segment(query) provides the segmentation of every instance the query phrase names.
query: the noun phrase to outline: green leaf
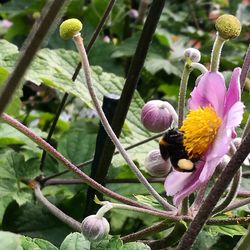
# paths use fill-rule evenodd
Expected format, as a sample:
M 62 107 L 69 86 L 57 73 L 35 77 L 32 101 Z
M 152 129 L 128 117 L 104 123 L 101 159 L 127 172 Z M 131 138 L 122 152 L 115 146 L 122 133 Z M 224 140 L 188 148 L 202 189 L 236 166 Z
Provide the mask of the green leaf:
M 119 236 L 110 236 L 110 237 L 98 242 L 92 242 L 91 245 L 91 250 L 102 250 L 106 249 L 113 250 L 122 250 L 123 248 L 123 244 Z
M 142 243 L 138 242 L 129 242 L 131 243 L 127 243 L 123 246 L 122 250 L 149 250 L 152 249 L 148 246 Z
M 155 198 L 149 195 L 145 196 L 146 195 L 134 195 L 134 196 L 137 200 L 140 203 L 156 208 L 160 208 L 160 207 L 159 203 L 155 200 Z
M 72 124 L 71 125 L 70 129 L 65 132 L 60 138 L 58 142 L 58 151 L 62 153 L 65 157 L 75 164 L 79 164 L 83 162 L 87 159 L 93 158 L 92 157 L 94 152 L 95 146 L 96 134 L 98 129 L 98 125 L 90 121 L 86 121 L 82 120 Z
M 23 250 L 23 248 L 21 246 L 21 240 L 19 235 L 8 232 L 6 232 L 0 231 L 0 250 Z
M 33 240 L 32 238 L 25 236 L 23 236 L 21 237 L 23 250 L 58 250 L 58 248 L 54 246 L 54 245 L 47 241 L 42 239 L 38 239 L 34 238 Z
M 205 227 L 207 228 L 207 232 L 212 236 L 217 236 L 215 235 L 222 234 L 227 235 L 232 237 L 238 235 L 245 235 L 247 231 L 243 226 L 239 225 L 223 225 L 219 226 L 215 225 Z
M 78 233 L 72 233 L 68 235 L 62 243 L 60 247 L 60 250 L 90 250 L 90 243 L 82 234 Z

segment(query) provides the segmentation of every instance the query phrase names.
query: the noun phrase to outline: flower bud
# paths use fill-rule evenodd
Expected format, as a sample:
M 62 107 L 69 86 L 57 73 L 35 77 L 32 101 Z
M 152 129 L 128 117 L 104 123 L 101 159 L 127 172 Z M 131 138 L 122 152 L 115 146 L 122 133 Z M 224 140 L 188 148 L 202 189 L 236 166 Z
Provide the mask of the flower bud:
M 155 177 L 163 177 L 167 175 L 171 169 L 171 164 L 169 160 L 166 161 L 162 159 L 160 152 L 160 150 L 156 149 L 158 150 L 153 150 L 150 152 L 148 154 L 145 160 L 145 167 L 149 174 Z
M 235 16 L 227 14 L 225 14 L 221 16 L 216 20 L 215 25 L 216 30 L 219 32 L 220 37 L 224 38 L 225 39 L 232 39 L 238 37 L 241 31 L 241 24 L 240 22 Z
M 170 104 L 166 102 L 159 100 L 153 100 L 148 102 L 147 102 L 142 109 L 141 114 L 141 119 L 143 126 L 149 130 L 149 131 L 159 133 L 157 132 L 162 132 L 169 128 L 170 127 L 173 120 L 173 118 L 171 112 L 170 112 L 168 107 Z
M 110 227 L 108 222 L 106 219 L 106 218 L 95 215 L 90 215 L 83 220 L 82 223 L 81 227 L 83 235 L 89 240 L 92 241 L 97 241 L 101 240 L 107 236 L 110 230 Z
M 68 39 L 73 38 L 73 36 L 79 33 L 82 29 L 82 25 L 81 21 L 75 18 L 73 18 L 65 21 L 60 25 L 59 30 L 60 35 L 62 39 Z
M 128 16 L 133 19 L 134 19 L 138 18 L 138 14 L 139 15 L 137 10 L 135 9 L 130 9 L 128 13 Z
M 185 50 L 184 55 L 184 56 L 186 60 L 188 59 L 192 60 L 190 61 L 192 62 L 198 63 L 200 61 L 201 57 L 200 51 L 194 48 L 189 48 Z

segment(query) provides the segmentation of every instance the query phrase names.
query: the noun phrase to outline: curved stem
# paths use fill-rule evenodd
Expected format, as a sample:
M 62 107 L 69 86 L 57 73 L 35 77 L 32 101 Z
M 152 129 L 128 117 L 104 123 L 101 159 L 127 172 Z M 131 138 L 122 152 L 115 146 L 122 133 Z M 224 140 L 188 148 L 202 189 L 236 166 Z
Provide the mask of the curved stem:
M 184 117 L 185 101 L 186 97 L 186 93 L 189 76 L 192 70 L 192 69 L 190 65 L 191 64 L 185 63 L 183 72 L 180 85 L 179 96 L 178 101 L 178 127 L 179 129 L 182 125 Z
M 2 115 L 2 119 L 11 126 L 15 128 L 22 133 L 28 137 L 32 140 L 43 149 L 47 151 L 52 157 L 56 159 L 69 169 L 78 175 L 84 182 L 100 192 L 126 204 L 144 208 L 145 209 L 153 210 L 158 211 L 162 211 L 157 209 L 156 209 L 143 205 L 142 205 L 137 202 L 133 200 L 118 194 L 106 188 L 100 184 L 94 181 L 94 180 L 84 173 L 68 160 L 54 148 L 44 140 L 40 137 L 38 136 L 31 130 L 10 116 L 4 113 Z
M 221 54 L 222 49 L 224 44 L 226 40 L 219 36 L 219 35 L 218 31 L 216 34 L 216 38 L 214 42 L 211 57 L 211 71 L 213 72 L 217 72 L 219 68 L 219 66 Z
M 146 228 L 131 234 L 121 237 L 121 239 L 123 242 L 127 242 L 136 241 L 141 239 L 152 234 L 154 234 L 165 230 L 170 227 L 167 221 L 163 221 L 163 222 L 158 223 Z
M 102 28 L 106 22 L 109 15 L 116 1 L 117 0 L 110 0 L 108 5 L 102 17 L 89 42 L 86 49 L 86 52 L 89 53 L 89 52 L 97 38 Z M 52 123 L 51 127 L 50 127 L 46 141 L 49 143 L 56 127 L 58 120 L 62 111 L 64 107 L 68 97 L 68 93 L 65 93 L 59 105 Z M 79 73 L 81 66 L 81 64 L 79 63 L 72 77 L 72 79 L 73 83 L 76 79 Z M 42 154 L 40 165 L 40 170 L 43 171 L 43 168 L 44 162 L 46 158 L 46 151 L 44 150 Z
M 208 182 L 206 182 L 198 191 L 197 195 L 190 209 L 194 211 L 200 210 L 199 209 L 204 200 L 205 194 L 205 193 L 207 186 Z
M 243 131 L 242 138 L 242 139 L 245 138 L 245 137 L 248 133 L 250 130 L 250 115 L 249 115 L 246 123 Z
M 81 223 L 80 223 L 64 213 L 59 209 L 47 200 L 43 195 L 41 191 L 40 186 L 38 183 L 36 183 L 34 188 L 34 192 L 35 196 L 39 202 L 43 204 L 50 212 L 60 220 L 75 230 L 79 232 L 81 232 Z
M 237 208 L 244 206 L 250 203 L 250 197 L 248 198 L 246 198 L 241 200 L 237 202 L 235 202 L 224 209 L 224 212 L 230 211 Z
M 160 218 L 166 218 L 170 219 L 174 221 L 179 221 L 183 219 L 191 220 L 193 218 L 189 216 L 183 216 L 173 215 L 173 213 L 171 212 L 167 212 L 153 211 L 146 209 L 137 207 L 124 204 L 113 203 L 105 201 L 103 201 L 99 203 L 103 205 L 110 204 L 112 204 L 112 209 L 118 209 L 131 211 L 143 213 L 148 214 L 154 216 L 156 216 Z
M 82 38 L 80 34 L 78 34 L 73 37 L 73 39 L 78 50 L 81 58 L 82 65 L 85 75 L 85 77 L 89 92 L 97 112 L 104 127 L 108 135 L 113 142 L 130 167 L 131 169 L 140 181 L 147 189 L 150 193 L 165 209 L 170 210 L 175 210 L 175 207 L 168 203 L 164 198 L 159 195 L 156 191 L 150 184 L 140 171 L 135 164 L 129 157 L 126 151 L 113 131 L 100 105 L 95 93 L 93 86 L 91 77 L 90 68 L 86 52 L 84 47 L 83 44 Z
M 221 212 L 234 200 L 237 195 L 238 190 L 239 190 L 241 179 L 242 172 L 242 168 L 240 168 L 237 172 L 232 182 L 232 184 L 228 193 L 222 203 L 216 207 L 214 209 L 212 214 L 216 214 Z
M 191 65 L 192 68 L 195 69 L 199 70 L 203 75 L 205 73 L 209 71 L 207 69 L 203 64 L 199 63 L 196 63 L 192 62 Z
M 241 76 L 240 74 L 240 79 L 241 89 L 243 90 L 245 82 L 246 79 L 249 71 L 250 65 L 250 45 L 249 45 L 244 61 L 242 67 Z

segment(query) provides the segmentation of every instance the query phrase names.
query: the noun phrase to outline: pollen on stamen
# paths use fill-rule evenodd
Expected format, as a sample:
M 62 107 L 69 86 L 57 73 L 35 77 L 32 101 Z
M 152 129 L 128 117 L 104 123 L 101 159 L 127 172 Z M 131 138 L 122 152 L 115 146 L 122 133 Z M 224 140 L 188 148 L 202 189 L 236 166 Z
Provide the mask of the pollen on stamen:
M 194 159 L 199 158 L 205 153 L 214 140 L 221 124 L 221 119 L 216 113 L 212 106 L 201 108 L 195 110 L 191 110 L 184 121 L 180 131 L 182 131 L 184 135 L 183 144 L 188 155 L 190 159 Z

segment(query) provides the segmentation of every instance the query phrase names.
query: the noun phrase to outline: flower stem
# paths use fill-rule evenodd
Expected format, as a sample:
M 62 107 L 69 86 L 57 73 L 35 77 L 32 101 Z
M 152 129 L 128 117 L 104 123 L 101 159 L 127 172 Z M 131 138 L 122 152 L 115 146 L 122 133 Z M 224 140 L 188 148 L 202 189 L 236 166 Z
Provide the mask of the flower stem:
M 191 220 L 192 218 L 189 216 L 183 216 L 173 215 L 173 213 L 171 212 L 163 212 L 153 211 L 142 208 L 137 207 L 123 204 L 113 203 L 105 201 L 102 201 L 100 204 L 104 205 L 109 203 L 112 204 L 112 209 L 118 209 L 131 211 L 143 213 L 148 214 L 154 216 L 156 216 L 160 218 L 166 218 L 170 219 L 174 221 L 179 221 L 183 219 Z
M 166 230 L 169 226 L 167 221 L 163 221 L 146 228 L 131 234 L 121 237 L 121 239 L 123 242 L 127 242 L 136 241 L 141 239 L 152 234 L 153 234 Z
M 96 110 L 105 129 L 110 138 L 113 142 L 130 167 L 131 169 L 140 181 L 147 189 L 150 193 L 165 209 L 170 210 L 175 210 L 175 207 L 170 204 L 162 197 L 155 190 L 146 179 L 134 163 L 129 157 L 126 151 L 113 131 L 100 105 L 95 93 L 93 86 L 91 77 L 90 68 L 87 56 L 83 43 L 82 37 L 78 34 L 73 37 L 73 41 L 74 41 L 77 48 L 78 49 L 82 64 L 88 89 L 92 100 L 96 109 Z
M 205 194 L 205 193 L 207 186 L 208 182 L 206 182 L 198 191 L 197 195 L 191 207 L 192 212 L 193 211 L 195 211 L 199 210 L 200 207 L 204 200 Z
M 245 82 L 246 79 L 249 71 L 250 65 L 250 45 L 249 45 L 245 58 L 243 64 L 241 73 L 240 78 L 241 89 L 243 90 Z
M 81 223 L 80 223 L 64 213 L 59 209 L 47 200 L 43 195 L 41 191 L 40 186 L 38 183 L 36 183 L 34 188 L 34 192 L 35 196 L 39 202 L 43 204 L 50 212 L 60 220 L 64 222 L 64 223 L 68 225 L 75 230 L 79 232 L 81 232 Z
M 179 129 L 182 125 L 184 117 L 185 101 L 186 97 L 186 93 L 189 76 L 192 70 L 192 69 L 190 65 L 191 64 L 185 63 L 183 72 L 180 85 L 179 96 L 178 101 L 178 127 Z
M 87 46 L 86 51 L 88 54 L 96 40 L 102 28 L 106 22 L 109 15 L 116 1 L 117 0 L 110 0 L 108 5 L 97 27 L 92 35 L 90 40 Z M 50 127 L 46 141 L 49 143 L 56 127 L 58 120 L 63 109 L 68 98 L 68 93 L 65 93 L 59 105 L 54 118 Z M 43 168 L 46 157 L 46 151 L 44 150 L 42 154 L 41 160 L 40 163 L 40 170 L 43 171 Z M 79 73 L 81 66 L 81 64 L 79 63 L 72 77 L 72 79 L 73 83 L 76 79 Z
M 109 202 L 105 203 L 97 212 L 96 215 L 98 218 L 102 218 L 104 215 L 106 213 L 111 209 L 113 208 L 113 204 Z
M 196 63 L 192 62 L 191 65 L 192 69 L 197 69 L 198 70 L 203 74 L 209 71 L 207 69 L 203 64 L 199 63 Z
M 111 197 L 121 202 L 131 205 L 144 208 L 145 209 L 161 211 L 144 205 L 142 205 L 137 202 L 133 200 L 118 194 L 104 187 L 100 184 L 96 182 L 91 178 L 84 173 L 68 160 L 54 148 L 44 140 L 40 137 L 38 136 L 31 130 L 10 116 L 4 113 L 2 115 L 2 119 L 11 126 L 15 128 L 22 133 L 28 137 L 32 140 L 43 149 L 47 151 L 52 157 L 56 159 L 76 174 L 87 184 L 106 195 Z
M 242 172 L 242 168 L 240 168 L 236 174 L 232 182 L 232 184 L 228 193 L 226 197 L 222 203 L 216 207 L 215 208 L 213 211 L 213 214 L 217 214 L 221 212 L 233 201 L 237 195 L 240 185 Z
M 237 208 L 244 206 L 250 203 L 250 197 L 243 199 L 237 202 L 235 202 L 230 205 L 224 209 L 224 212 L 230 211 Z
M 219 68 L 219 66 L 221 54 L 222 49 L 224 44 L 226 40 L 219 36 L 219 35 L 218 31 L 216 34 L 216 38 L 214 42 L 211 57 L 211 71 L 213 72 L 217 72 Z

